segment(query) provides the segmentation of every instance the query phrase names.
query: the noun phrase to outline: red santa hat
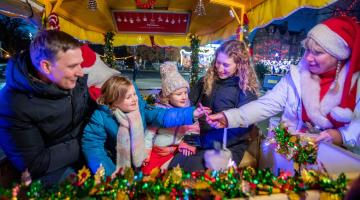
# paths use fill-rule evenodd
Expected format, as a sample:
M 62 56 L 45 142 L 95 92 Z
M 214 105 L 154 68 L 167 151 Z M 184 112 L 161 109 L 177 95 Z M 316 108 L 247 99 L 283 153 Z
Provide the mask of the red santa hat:
M 90 67 L 95 63 L 96 59 L 96 55 L 94 51 L 86 44 L 81 47 L 81 49 L 83 58 L 83 62 L 81 63 L 81 67 L 86 68 L 86 67 Z
M 309 31 L 308 36 L 318 43 L 325 51 L 339 60 L 345 60 L 350 61 L 350 65 L 349 70 L 346 76 L 340 107 L 353 107 L 355 102 L 351 102 L 347 101 L 350 92 L 351 86 L 352 77 L 354 73 L 360 71 L 360 26 L 356 20 L 351 18 L 347 16 L 340 16 L 338 17 L 334 17 L 326 20 Z
M 83 69 L 84 73 L 88 75 L 87 84 L 89 88 L 89 92 L 92 98 L 95 100 L 101 95 L 101 87 L 102 85 L 107 79 L 116 74 L 120 74 L 120 72 L 116 70 L 109 67 L 101 60 L 100 55 L 95 52 L 86 44 L 81 47 L 83 62 L 82 61 L 81 66 Z

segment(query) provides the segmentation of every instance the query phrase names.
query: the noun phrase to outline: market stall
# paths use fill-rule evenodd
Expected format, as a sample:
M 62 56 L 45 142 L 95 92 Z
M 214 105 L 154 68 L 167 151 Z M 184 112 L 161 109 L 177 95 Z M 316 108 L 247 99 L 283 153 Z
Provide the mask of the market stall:
M 47 1 L 39 0 L 30 8 L 37 11 L 32 13 L 42 13 L 46 26 L 57 28 L 70 34 L 79 39 L 95 43 L 104 43 L 104 34 L 115 31 L 114 46 L 123 45 L 138 45 L 143 44 L 151 46 L 189 46 L 191 33 L 198 36 L 202 43 L 229 37 L 245 24 L 244 13 L 248 15 L 248 23 L 250 30 L 268 24 L 275 18 L 287 16 L 296 9 L 302 7 L 322 7 L 336 1 L 331 0 L 315 1 L 297 1 L 291 4 L 287 1 L 263 0 L 243 1 L 245 2 L 213 0 L 207 1 L 167 1 L 163 0 L 141 1 L 91 0 L 87 1 L 55 0 Z M 269 198 L 280 196 L 284 198 L 293 193 L 305 192 L 311 189 L 318 189 L 330 194 L 335 194 L 337 198 L 343 197 L 348 183 L 345 176 L 340 174 L 341 171 L 355 173 L 355 179 L 358 175 L 360 159 L 354 155 L 346 153 L 342 150 L 327 144 L 322 144 L 316 154 L 329 170 L 334 173 L 336 177 L 330 177 L 328 173 L 303 171 L 303 174 L 291 175 L 284 172 L 275 175 L 269 170 L 247 168 L 243 170 L 232 168 L 225 172 L 184 173 L 179 169 L 163 173 L 155 172 L 148 178 L 129 170 L 114 179 L 105 179 L 101 167 L 95 175 L 91 176 L 89 170 L 84 168 L 73 177 L 64 185 L 59 186 L 57 191 L 48 191 L 42 187 L 41 183 L 33 182 L 29 187 L 24 183 L 16 185 L 10 189 L 3 189 L 3 194 L 18 197 L 21 188 L 28 189 L 28 198 L 86 198 L 86 196 L 114 198 L 138 198 L 148 195 L 153 198 L 158 198 L 162 196 L 173 198 L 180 195 L 187 197 L 194 195 L 202 198 L 201 194 L 226 198 L 245 197 L 264 194 L 281 193 Z M 341 163 L 348 163 L 349 167 L 343 168 L 330 159 L 326 159 L 326 154 L 331 151 Z M 316 193 L 307 192 L 317 198 L 321 198 L 318 190 Z M 16 10 L 8 6 L 8 11 L 16 16 Z M 241 32 L 237 31 L 241 40 Z M 276 161 L 271 167 L 280 162 Z M 134 24 L 141 24 L 140 28 Z M 269 158 L 275 158 L 274 154 Z M 289 167 L 294 164 L 290 162 Z M 8 5 L 12 4 L 7 0 Z M 229 15 L 230 10 L 233 16 Z M 178 29 L 174 30 L 175 25 Z
M 96 0 L 82 1 L 60 0 L 29 0 L 31 1 L 19 0 L 13 1 L 7 0 L 0 2 L 0 12 L 8 15 L 26 17 L 32 16 L 38 24 L 42 23 L 40 19 L 47 19 L 53 12 L 57 17 L 57 24 L 61 30 L 66 32 L 81 40 L 85 40 L 94 43 L 104 44 L 104 33 L 111 31 L 117 32 L 114 38 L 114 46 L 125 45 L 138 45 L 143 44 L 147 45 L 172 46 L 190 46 L 189 34 L 195 34 L 200 38 L 202 45 L 215 40 L 223 39 L 235 34 L 239 26 L 248 23 L 250 31 L 260 26 L 264 26 L 277 18 L 285 17 L 289 15 L 297 9 L 305 7 L 316 8 L 321 8 L 336 2 L 336 0 L 302 1 L 293 1 L 289 2 L 285 0 L 278 1 L 272 0 L 250 0 L 244 1 L 226 0 L 212 0 L 208 1 L 198 0 L 168 1 L 170 0 L 125 0 L 121 1 L 111 0 Z M 126 33 L 117 31 L 116 23 L 119 22 L 114 17 L 114 11 L 122 11 L 135 12 L 135 15 L 127 15 L 126 24 L 144 22 L 144 15 L 149 24 L 153 18 L 155 25 L 171 24 L 173 19 L 176 25 L 179 18 L 174 15 L 178 13 L 187 13 L 189 17 L 186 22 L 189 26 L 180 34 L 167 34 L 162 31 L 154 31 L 153 29 L 148 33 L 144 32 Z M 166 14 L 159 19 L 159 12 Z M 244 14 L 246 14 L 248 19 L 244 21 Z M 179 20 L 184 21 L 184 17 Z M 168 16 L 168 22 L 165 21 Z

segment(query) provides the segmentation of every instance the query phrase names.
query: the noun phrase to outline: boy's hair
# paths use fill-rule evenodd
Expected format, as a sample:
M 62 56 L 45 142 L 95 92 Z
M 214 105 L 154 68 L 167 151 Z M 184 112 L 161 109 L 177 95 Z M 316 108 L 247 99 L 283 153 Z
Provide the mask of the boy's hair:
M 39 69 L 39 65 L 41 60 L 47 60 L 51 62 L 57 61 L 56 60 L 59 52 L 65 52 L 70 49 L 74 49 L 79 48 L 83 45 L 81 43 L 70 35 L 66 33 L 61 31 L 51 30 L 45 30 L 37 33 L 36 37 L 33 40 L 30 45 L 30 52 L 31 60 L 36 69 Z
M 237 69 L 236 74 L 239 78 L 239 87 L 245 94 L 245 91 L 251 91 L 258 95 L 259 86 L 256 74 L 250 60 L 250 54 L 247 48 L 245 43 L 237 40 L 229 40 L 221 45 L 216 51 L 214 60 L 211 67 L 208 69 L 206 74 L 204 78 L 204 91 L 207 96 L 210 96 L 214 85 L 215 81 L 219 79 L 215 65 L 218 56 L 220 52 L 225 54 L 232 58 L 236 64 Z
M 118 75 L 116 75 L 111 77 L 102 85 L 101 90 L 101 96 L 98 98 L 97 103 L 101 105 L 106 105 L 110 107 L 110 109 L 114 109 L 112 104 L 120 98 L 122 102 L 125 98 L 126 93 L 131 85 L 132 85 L 132 83 L 128 78 Z

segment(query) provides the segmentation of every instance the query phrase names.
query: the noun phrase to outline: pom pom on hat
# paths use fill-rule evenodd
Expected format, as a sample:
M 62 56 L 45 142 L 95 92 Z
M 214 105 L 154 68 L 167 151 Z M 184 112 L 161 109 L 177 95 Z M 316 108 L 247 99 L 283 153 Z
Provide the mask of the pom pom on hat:
M 189 89 L 189 85 L 187 81 L 183 78 L 179 72 L 178 73 L 177 67 L 174 62 L 164 62 L 160 67 L 160 72 L 162 83 L 162 93 L 164 97 L 166 97 L 176 90 L 185 87 Z

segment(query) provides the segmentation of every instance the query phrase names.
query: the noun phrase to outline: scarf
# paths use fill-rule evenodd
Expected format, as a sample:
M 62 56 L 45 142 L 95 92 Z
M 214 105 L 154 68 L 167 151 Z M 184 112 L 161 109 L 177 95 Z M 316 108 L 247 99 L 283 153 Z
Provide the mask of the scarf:
M 358 73 L 353 74 L 351 84 L 351 89 L 349 94 L 347 94 L 349 98 L 345 99 L 346 103 L 342 97 L 344 90 L 344 83 L 349 69 L 349 65 L 347 63 L 340 71 L 338 79 L 339 88 L 337 92 L 335 92 L 329 88 L 334 87 L 334 81 L 329 87 L 327 83 L 323 83 L 323 88 L 321 85 L 321 78 L 319 75 L 313 74 L 309 71 L 306 65 L 302 65 L 300 74 L 301 80 L 301 85 L 305 87 L 301 90 L 301 95 L 303 106 L 303 112 L 306 112 L 307 117 L 313 124 L 321 129 L 338 128 L 346 124 L 351 122 L 356 99 L 356 94 L 357 86 L 356 81 L 358 77 Z
M 322 100 L 325 95 L 329 90 L 331 86 L 335 79 L 336 73 L 336 69 L 331 71 L 330 71 L 323 74 L 319 75 L 320 81 L 320 101 Z M 308 112 L 304 106 L 304 103 L 302 103 L 302 120 L 305 122 L 311 122 L 311 119 L 308 117 L 307 112 Z
M 145 158 L 144 131 L 141 116 L 139 110 L 137 110 L 128 113 L 124 113 L 117 108 L 113 113 L 119 123 L 119 127 L 117 135 L 116 152 L 117 152 L 116 161 L 116 172 L 120 168 L 133 167 L 131 166 L 137 167 L 141 167 L 142 163 Z

